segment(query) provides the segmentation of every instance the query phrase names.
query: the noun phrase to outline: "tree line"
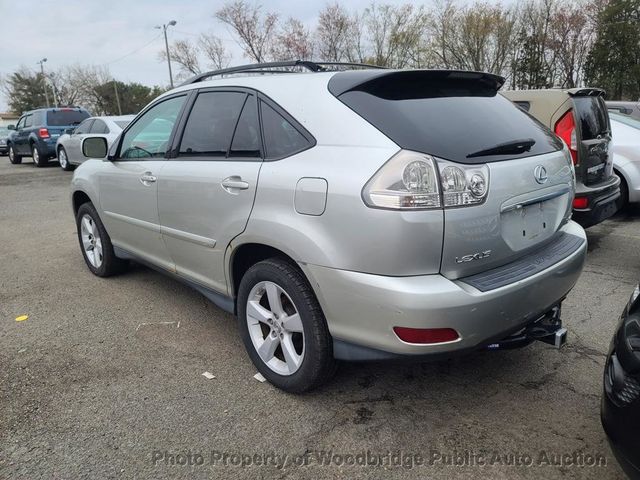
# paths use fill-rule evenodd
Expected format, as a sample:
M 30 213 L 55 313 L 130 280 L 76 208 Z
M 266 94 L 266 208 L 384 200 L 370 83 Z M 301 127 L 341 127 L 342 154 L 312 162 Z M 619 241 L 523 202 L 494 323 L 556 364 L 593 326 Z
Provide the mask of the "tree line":
M 324 61 L 368 63 L 393 68 L 436 68 L 486 71 L 505 76 L 507 89 L 593 86 L 605 88 L 610 99 L 640 100 L 640 0 L 528 0 L 507 5 L 479 0 L 464 4 L 454 0 L 437 0 L 431 5 L 373 3 L 361 10 L 353 10 L 341 3 L 326 4 L 318 13 L 312 25 L 293 17 L 286 17 L 248 0 L 232 0 L 213 13 L 213 17 L 227 26 L 248 62 L 282 61 L 295 59 Z M 13 111 L 19 112 L 45 105 L 45 88 L 56 105 L 83 105 L 97 114 L 135 113 L 162 91 L 162 87 L 149 87 L 135 83 L 124 83 L 113 79 L 105 67 L 74 65 L 43 75 L 23 68 L 6 77 L 1 84 Z M 170 60 L 179 67 L 178 78 L 185 78 L 208 69 L 220 69 L 243 60 L 234 58 L 221 37 L 209 32 L 194 33 L 192 38 L 176 40 L 169 47 Z M 158 52 L 158 61 L 166 61 L 166 51 Z

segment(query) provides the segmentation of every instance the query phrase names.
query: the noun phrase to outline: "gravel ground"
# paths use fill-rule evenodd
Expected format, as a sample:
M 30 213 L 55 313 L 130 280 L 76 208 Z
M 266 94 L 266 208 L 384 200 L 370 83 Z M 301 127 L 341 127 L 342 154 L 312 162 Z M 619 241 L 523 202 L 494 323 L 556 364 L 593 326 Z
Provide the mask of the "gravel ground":
M 608 447 L 599 419 L 602 372 L 607 349 L 618 317 L 640 275 L 640 210 L 631 210 L 589 230 L 589 259 L 580 281 L 563 305 L 563 317 L 570 334 L 568 345 L 559 352 L 542 343 L 514 351 L 485 353 L 443 362 L 423 364 L 342 364 L 333 382 L 305 396 L 290 396 L 252 378 L 256 372 L 244 351 L 234 320 L 193 290 L 140 265 L 121 276 L 103 280 L 90 274 L 81 257 L 69 202 L 70 175 L 56 166 L 34 169 L 29 159 L 17 167 L 0 157 L 0 478 L 50 479 L 113 478 L 474 478 L 592 478 L 601 480 L 624 477 Z M 27 321 L 14 321 L 22 313 L 30 315 Z M 210 380 L 201 375 L 205 370 L 216 376 Z

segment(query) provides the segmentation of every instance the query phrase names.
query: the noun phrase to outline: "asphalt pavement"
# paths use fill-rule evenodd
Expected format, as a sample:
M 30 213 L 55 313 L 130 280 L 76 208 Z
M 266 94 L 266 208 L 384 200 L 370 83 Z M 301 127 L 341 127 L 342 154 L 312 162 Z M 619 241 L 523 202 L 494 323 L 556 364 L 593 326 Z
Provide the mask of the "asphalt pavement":
M 640 208 L 632 209 L 588 230 L 589 254 L 583 275 L 563 305 L 563 320 L 569 331 L 568 344 L 559 351 L 541 342 L 516 351 L 490 352 L 434 363 L 404 364 L 341 364 L 335 379 L 317 391 L 300 396 L 286 394 L 253 378 L 256 372 L 244 350 L 234 319 L 191 289 L 146 267 L 135 266 L 121 276 L 101 280 L 88 272 L 80 253 L 69 197 L 71 175 L 55 165 L 35 169 L 28 157 L 22 165 L 10 165 L 6 157 L 0 157 L 0 479 L 166 478 L 370 478 L 615 479 L 624 477 L 609 449 L 600 421 L 599 408 L 605 355 L 618 318 L 640 276 Z

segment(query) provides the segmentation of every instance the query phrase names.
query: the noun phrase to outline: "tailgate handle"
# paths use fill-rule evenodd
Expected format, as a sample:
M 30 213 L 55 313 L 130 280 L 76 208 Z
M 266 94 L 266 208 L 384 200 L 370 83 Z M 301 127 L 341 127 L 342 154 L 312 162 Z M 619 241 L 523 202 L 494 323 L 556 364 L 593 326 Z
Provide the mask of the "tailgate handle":
M 553 192 L 551 192 L 523 201 L 518 202 L 516 203 L 503 205 L 500 210 L 500 213 L 505 213 L 510 211 L 517 210 L 521 209 L 527 206 L 542 202 L 548 200 L 558 197 L 570 192 L 571 188 L 567 185 Z

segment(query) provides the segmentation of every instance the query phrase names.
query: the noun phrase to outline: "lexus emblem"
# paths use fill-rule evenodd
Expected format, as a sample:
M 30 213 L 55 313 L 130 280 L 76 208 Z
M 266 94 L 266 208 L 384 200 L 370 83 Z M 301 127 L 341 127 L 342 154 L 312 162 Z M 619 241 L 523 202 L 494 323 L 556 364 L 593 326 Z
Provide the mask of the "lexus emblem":
M 541 165 L 539 165 L 535 167 L 534 172 L 534 176 L 537 183 L 542 184 L 546 183 L 548 179 L 548 177 L 547 172 L 545 167 Z

